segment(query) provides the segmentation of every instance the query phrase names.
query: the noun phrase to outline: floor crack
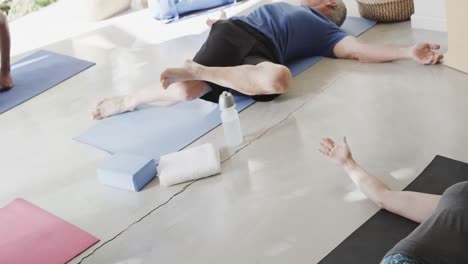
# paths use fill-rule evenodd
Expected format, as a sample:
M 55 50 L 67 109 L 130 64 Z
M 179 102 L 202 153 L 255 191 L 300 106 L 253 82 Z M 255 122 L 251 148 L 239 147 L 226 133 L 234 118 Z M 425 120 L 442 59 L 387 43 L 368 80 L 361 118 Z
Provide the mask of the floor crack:
M 191 182 L 185 186 L 179 191 L 173 195 L 167 200 L 163 203 L 154 208 L 134 222 L 130 224 L 130 225 L 110 239 L 106 241 L 97 247 L 89 254 L 81 259 L 78 263 L 79 264 L 83 263 L 86 259 L 90 257 L 96 252 L 107 244 L 118 238 L 121 235 L 131 228 L 133 226 L 139 223 L 154 212 L 167 204 L 173 199 L 177 196 L 183 193 L 187 188 L 199 180 L 196 180 Z
M 123 230 L 118 233 L 113 237 L 103 243 L 97 247 L 90 253 L 81 259 L 78 263 L 79 264 L 83 263 L 86 259 L 92 256 L 93 254 L 106 245 L 116 239 L 135 225 L 139 223 L 156 211 L 162 207 L 166 205 L 177 196 L 181 194 L 185 191 L 192 185 L 198 181 L 205 178 L 201 178 L 190 182 L 179 191 L 173 195 L 163 203 L 154 208 L 134 222 L 132 223 Z M 260 139 L 270 131 L 282 124 L 286 121 L 293 115 L 298 112 L 301 108 L 312 100 L 316 96 L 312 96 L 312 99 L 306 100 L 287 115 L 277 123 L 270 127 L 264 131 L 259 135 L 237 150 L 227 158 L 220 163 L 223 163 L 231 159 L 235 155 L 252 144 Z M 317 94 L 320 94 L 325 91 L 330 84 Z

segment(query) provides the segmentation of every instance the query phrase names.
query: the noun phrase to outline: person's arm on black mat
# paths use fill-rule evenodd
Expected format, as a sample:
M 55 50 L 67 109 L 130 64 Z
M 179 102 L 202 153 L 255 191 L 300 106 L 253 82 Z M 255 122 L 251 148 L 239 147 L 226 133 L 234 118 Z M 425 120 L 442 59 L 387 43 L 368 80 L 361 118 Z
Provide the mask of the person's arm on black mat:
M 7 18 L 5 14 L 0 11 L 0 39 L 1 59 L 0 82 L 0 92 L 8 90 L 13 87 L 13 82 L 11 77 L 10 68 L 10 36 Z
M 444 55 L 434 52 L 440 49 L 440 44 L 422 43 L 409 47 L 396 47 L 368 44 L 364 43 L 353 37 L 348 36 L 336 44 L 333 51 L 336 57 L 342 59 L 355 59 L 364 62 L 375 63 L 388 62 L 397 60 L 412 59 L 422 64 L 431 65 L 439 63 L 442 59 Z
M 393 191 L 378 178 L 365 171 L 353 158 L 349 147 L 344 137 L 342 144 L 334 142 L 331 138 L 326 138 L 321 140 L 319 152 L 324 156 L 332 160 L 345 170 L 345 171 L 351 179 L 364 194 L 379 207 L 419 223 L 423 222 L 429 217 L 439 201 L 441 196 L 429 194 L 404 191 Z

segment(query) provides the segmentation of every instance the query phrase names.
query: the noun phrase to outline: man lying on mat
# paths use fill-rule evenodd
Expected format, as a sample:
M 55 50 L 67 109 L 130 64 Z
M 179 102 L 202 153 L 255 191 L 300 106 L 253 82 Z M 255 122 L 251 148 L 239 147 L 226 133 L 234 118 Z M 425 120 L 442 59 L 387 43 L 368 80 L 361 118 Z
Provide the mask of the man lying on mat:
M 10 35 L 9 33 L 7 17 L 0 10 L 0 43 L 1 55 L 0 53 L 1 58 L 0 81 L 0 92 L 9 90 L 13 87 L 13 83 L 10 72 Z
M 319 151 L 324 156 L 332 160 L 344 169 L 351 179 L 364 194 L 378 206 L 391 212 L 421 224 L 407 237 L 401 241 L 383 257 L 381 264 L 417 264 L 468 263 L 468 182 L 459 183 L 448 188 L 442 196 L 423 193 L 404 191 L 393 191 L 376 177 L 365 171 L 359 164 L 355 162 L 345 138 L 342 143 L 336 143 L 331 138 L 322 139 Z
M 186 61 L 184 67 L 167 69 L 161 75 L 161 88 L 152 88 L 127 96 L 110 98 L 99 102 L 93 114 L 95 119 L 101 119 L 118 113 L 134 110 L 139 104 L 152 103 L 159 105 L 170 105 L 198 98 L 216 102 L 223 91 L 232 90 L 236 93 L 247 95 L 258 101 L 270 101 L 290 89 L 292 76 L 285 64 L 292 60 L 314 56 L 322 56 L 331 58 L 354 59 L 366 62 L 385 62 L 403 59 L 413 59 L 423 64 L 437 64 L 443 56 L 433 51 L 440 49 L 439 45 L 425 43 L 405 48 L 389 47 L 365 44 L 348 35 L 339 28 L 344 22 L 347 12 L 342 0 L 302 0 L 302 6 L 297 6 L 286 3 L 276 3 L 264 5 L 254 10 L 249 16 L 226 19 L 225 15 L 216 21 L 209 20 L 208 24 L 212 26 L 208 39 L 192 61 Z

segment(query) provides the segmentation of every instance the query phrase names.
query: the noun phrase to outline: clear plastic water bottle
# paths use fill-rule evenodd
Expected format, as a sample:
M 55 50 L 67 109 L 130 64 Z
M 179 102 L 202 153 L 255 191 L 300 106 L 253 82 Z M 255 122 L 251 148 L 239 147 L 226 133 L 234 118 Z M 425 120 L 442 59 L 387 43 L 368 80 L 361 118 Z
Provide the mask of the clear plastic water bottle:
M 231 93 L 227 92 L 223 92 L 220 96 L 219 101 L 219 105 L 221 112 L 221 118 L 223 126 L 224 132 L 225 141 L 227 145 L 231 147 L 239 145 L 243 142 L 243 136 L 238 113 L 236 108 L 236 104 L 234 98 Z
M 176 0 L 149 0 L 148 3 L 149 11 L 152 17 L 156 19 L 160 20 L 166 23 L 179 19 L 179 14 L 176 5 Z

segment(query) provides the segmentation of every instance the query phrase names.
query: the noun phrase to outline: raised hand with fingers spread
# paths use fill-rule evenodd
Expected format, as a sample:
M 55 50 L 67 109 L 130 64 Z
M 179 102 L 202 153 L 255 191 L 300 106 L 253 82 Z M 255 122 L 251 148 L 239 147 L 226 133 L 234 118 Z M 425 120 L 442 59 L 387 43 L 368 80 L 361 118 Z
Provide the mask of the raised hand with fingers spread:
M 342 167 L 346 173 L 358 188 L 362 192 L 379 207 L 407 218 L 419 223 L 425 221 L 431 214 L 438 202 L 441 196 L 421 193 L 393 191 L 383 182 L 378 178 L 369 173 L 354 160 L 352 156 L 351 152 L 345 136 L 339 144 L 330 138 L 323 138 L 320 143 L 319 152 L 325 157 L 333 161 Z
M 336 163 L 341 166 L 344 166 L 352 160 L 352 155 L 349 147 L 347 143 L 346 137 L 343 137 L 342 143 L 340 144 L 335 142 L 330 138 L 323 138 L 320 143 L 320 147 L 319 152 L 324 156 L 332 160 Z

